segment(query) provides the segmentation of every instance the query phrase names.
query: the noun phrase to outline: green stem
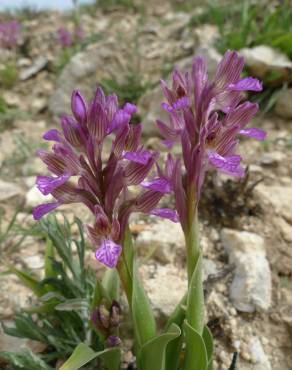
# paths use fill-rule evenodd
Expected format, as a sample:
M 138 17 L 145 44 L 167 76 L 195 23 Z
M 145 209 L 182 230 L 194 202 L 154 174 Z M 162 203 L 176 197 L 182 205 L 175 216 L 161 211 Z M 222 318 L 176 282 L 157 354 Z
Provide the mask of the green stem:
M 132 306 L 133 283 L 133 264 L 134 254 L 132 240 L 130 231 L 127 228 L 122 244 L 123 248 L 117 268 L 123 288 L 126 294 L 130 310 L 131 310 Z
M 188 190 L 188 224 L 185 233 L 185 237 L 187 253 L 188 286 L 187 310 L 186 317 L 189 324 L 201 335 L 204 327 L 204 298 L 202 276 L 202 252 L 199 241 L 199 228 L 198 215 L 194 190 Z
M 189 285 L 199 257 L 200 253 L 199 234 L 199 230 L 198 215 L 196 201 L 195 193 L 193 188 L 189 187 L 187 191 L 187 200 L 188 214 L 187 227 L 184 233 L 187 251 L 187 260 L 188 280 Z
M 188 280 L 189 285 L 200 254 L 199 233 L 199 227 L 197 214 L 197 210 L 195 210 L 191 216 L 193 217 L 189 220 L 189 226 L 187 231 L 185 234 L 185 239 L 187 251 L 187 260 Z

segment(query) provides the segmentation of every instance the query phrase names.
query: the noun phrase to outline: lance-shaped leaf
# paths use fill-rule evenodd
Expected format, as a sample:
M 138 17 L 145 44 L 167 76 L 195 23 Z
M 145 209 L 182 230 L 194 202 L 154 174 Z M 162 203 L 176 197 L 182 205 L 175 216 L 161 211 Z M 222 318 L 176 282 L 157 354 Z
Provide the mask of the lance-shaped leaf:
M 212 370 L 213 368 L 213 358 L 214 346 L 212 334 L 207 326 L 205 326 L 203 331 L 203 335 L 202 335 L 206 348 L 208 360 L 208 366 L 207 370 Z
M 185 321 L 183 326 L 185 334 L 186 342 L 186 353 L 184 366 L 183 370 L 208 370 L 208 359 L 206 347 L 203 339 L 201 335 L 186 321 Z
M 85 343 L 80 343 L 76 348 L 68 360 L 61 366 L 60 370 L 76 370 L 80 369 L 85 365 L 91 361 L 99 357 L 103 360 L 108 370 L 119 370 L 120 360 L 121 355 L 119 348 L 108 349 L 99 352 L 95 352 L 89 347 Z
M 150 305 L 149 301 L 139 277 L 138 273 L 138 269 L 135 260 L 133 262 L 133 276 L 132 274 L 133 281 L 132 304 L 132 313 L 135 331 L 136 336 L 139 346 L 143 346 L 147 342 L 155 337 L 156 333 L 156 326 L 154 317 Z
M 167 345 L 172 341 L 181 336 L 181 330 L 176 324 L 172 324 L 166 332 L 156 337 L 150 341 L 145 344 L 141 349 L 139 356 L 139 361 L 141 370 L 170 370 L 166 365 L 165 358 Z
M 165 361 L 167 370 L 177 370 L 179 364 L 180 358 L 180 354 L 182 347 L 183 342 L 183 338 L 184 337 L 180 336 L 169 343 L 166 350 L 166 359 Z M 166 325 L 167 330 L 174 324 L 181 327 L 185 319 L 186 310 L 187 292 L 181 300 L 169 318 Z

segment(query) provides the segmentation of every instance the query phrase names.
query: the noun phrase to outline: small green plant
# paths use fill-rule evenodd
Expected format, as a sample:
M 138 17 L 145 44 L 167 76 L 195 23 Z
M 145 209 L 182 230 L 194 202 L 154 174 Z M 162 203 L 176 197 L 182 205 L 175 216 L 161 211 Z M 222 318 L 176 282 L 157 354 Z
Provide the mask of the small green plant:
M 19 213 L 19 209 L 16 210 L 12 217 L 10 221 L 6 223 L 4 221 L 5 213 L 4 209 L 0 207 L 0 257 L 2 261 L 9 255 L 17 250 L 27 236 L 27 234 L 22 232 L 22 230 L 17 222 L 17 216 Z
M 97 308 L 102 296 L 105 304 L 109 303 L 112 297 L 116 297 L 117 286 L 108 288 L 106 277 L 102 283 L 96 283 L 96 273 L 89 268 L 85 268 L 85 253 L 86 247 L 81 222 L 76 218 L 71 225 L 65 217 L 63 222 L 58 222 L 55 216 L 42 221 L 38 230 L 33 233 L 46 241 L 45 262 L 45 271 L 43 279 L 39 279 L 30 272 L 19 270 L 12 266 L 8 266 L 8 273 L 15 274 L 25 286 L 31 289 L 35 296 L 37 302 L 35 306 L 29 307 L 16 315 L 12 326 L 2 325 L 4 332 L 9 335 L 38 341 L 43 343 L 46 348 L 43 353 L 37 355 L 28 350 L 17 353 L 1 352 L 0 356 L 8 360 L 12 370 L 53 370 L 58 361 L 67 359 L 79 343 L 85 342 L 96 350 L 103 350 L 102 334 L 93 323 L 92 312 Z M 92 369 L 96 368 L 97 361 L 93 361 L 86 369 Z M 73 226 L 78 229 L 78 236 L 73 235 L 72 230 Z
M 139 73 L 130 72 L 126 75 L 123 83 L 120 83 L 116 78 L 112 77 L 101 81 L 101 85 L 105 91 L 106 95 L 111 93 L 116 92 L 120 99 L 122 104 L 129 102 L 138 103 L 139 98 L 150 88 L 154 85 L 148 82 L 143 82 L 141 75 Z
M 15 63 L 10 62 L 6 64 L 2 70 L 0 70 L 0 83 L 3 87 L 7 89 L 12 89 L 10 88 L 14 87 L 18 80 L 18 72 Z
M 292 58 L 292 9 L 289 1 L 284 1 L 276 6 L 267 6 L 260 2 L 254 3 L 249 0 L 245 0 L 241 2 L 229 2 L 223 5 L 217 0 L 209 1 L 204 11 L 200 14 L 192 17 L 190 24 L 192 27 L 205 23 L 215 23 L 218 27 L 221 37 L 217 45 L 219 51 L 223 53 L 229 49 L 234 49 L 238 50 L 245 47 L 251 47 L 263 44 L 277 48 Z
M 16 108 L 12 108 L 8 107 L 6 102 L 4 98 L 0 96 L 0 133 L 3 132 L 8 129 L 13 127 L 13 123 L 15 119 L 21 115 L 21 111 Z
M 10 156 L 4 159 L 0 167 L 0 172 L 1 176 L 6 176 L 10 177 L 14 175 L 22 175 L 22 167 L 28 159 L 32 157 L 40 146 L 36 143 L 30 141 L 26 138 L 19 134 L 14 136 L 15 149 Z M 46 143 L 42 143 L 41 147 L 45 149 L 47 147 Z
M 98 7 L 105 11 L 112 9 L 114 7 L 120 7 L 130 9 L 135 9 L 136 7 L 135 1 L 133 0 L 97 0 L 96 3 Z

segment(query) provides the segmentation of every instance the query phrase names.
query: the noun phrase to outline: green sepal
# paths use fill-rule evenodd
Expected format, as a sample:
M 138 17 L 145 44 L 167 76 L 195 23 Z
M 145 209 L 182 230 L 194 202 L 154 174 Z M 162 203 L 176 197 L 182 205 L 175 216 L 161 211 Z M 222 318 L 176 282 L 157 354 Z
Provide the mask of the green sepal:
M 133 262 L 133 280 L 132 303 L 132 313 L 133 321 L 137 343 L 139 348 L 152 339 L 156 336 L 156 325 L 154 317 L 153 312 L 150 306 L 150 303 L 144 289 L 143 285 L 140 280 L 136 263 L 135 259 Z
M 214 347 L 213 338 L 212 334 L 209 329 L 208 326 L 205 326 L 203 331 L 203 335 L 202 335 L 205 345 L 207 353 L 208 361 L 208 366 L 207 370 L 212 370 L 213 368 L 213 357 Z
M 184 370 L 208 370 L 208 358 L 207 351 L 204 340 L 200 334 L 185 320 L 183 327 L 185 335 L 186 347 L 186 352 L 184 364 Z
M 165 361 L 166 357 L 166 349 L 168 344 L 172 341 L 181 336 L 181 330 L 176 324 L 172 324 L 168 330 L 168 331 L 156 337 L 143 345 L 139 354 L 139 362 L 141 370 L 169 370 L 167 366 Z
M 188 292 L 187 302 L 186 319 L 190 326 L 194 329 L 200 334 L 202 334 L 204 326 L 204 296 L 202 280 L 202 257 L 200 252 L 197 260 L 192 276 L 189 287 Z
M 121 355 L 120 350 L 117 348 L 107 349 L 103 351 L 95 352 L 90 347 L 83 343 L 82 343 L 77 346 L 72 354 L 68 360 L 61 366 L 60 370 L 78 370 L 91 361 L 99 357 L 103 360 L 106 366 L 107 370 L 119 370 L 120 365 Z

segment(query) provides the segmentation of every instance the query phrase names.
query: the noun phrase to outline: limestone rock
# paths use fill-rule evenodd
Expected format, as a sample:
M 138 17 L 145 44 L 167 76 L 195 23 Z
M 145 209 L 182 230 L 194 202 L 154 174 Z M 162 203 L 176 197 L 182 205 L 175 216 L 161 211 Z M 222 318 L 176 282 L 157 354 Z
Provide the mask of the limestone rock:
M 237 310 L 244 312 L 265 311 L 271 306 L 271 273 L 268 261 L 267 261 L 263 238 L 257 234 L 224 228 L 221 233 L 221 240 L 229 256 L 229 262 L 235 264 L 235 275 L 230 287 L 230 298 Z
M 292 80 L 291 74 L 292 70 L 292 63 L 286 55 L 282 53 L 277 50 L 265 45 L 262 45 L 251 48 L 245 48 L 240 50 L 240 54 L 245 58 L 245 62 L 247 67 L 252 75 L 261 79 L 268 77 L 274 76 L 272 81 L 274 85 L 281 85 L 285 81 L 291 82 Z
M 22 195 L 22 191 L 20 187 L 16 184 L 8 182 L 6 182 L 2 180 L 0 180 L 0 202 L 3 202 L 15 197 L 18 197 Z
M 165 265 L 143 265 L 140 270 L 146 291 L 149 295 L 150 303 L 159 322 L 161 323 L 165 322 L 185 293 L 187 289 L 187 280 L 186 271 L 169 264 Z
M 290 88 L 286 90 L 282 90 L 277 96 L 277 98 L 275 108 L 275 112 L 280 116 L 284 118 L 288 118 L 288 119 L 292 118 L 292 107 L 291 103 L 292 99 L 292 88 Z
M 260 338 L 253 336 L 255 337 L 252 337 L 249 343 L 249 350 L 251 358 L 251 362 L 255 365 L 252 366 L 252 370 L 272 370 L 271 365 L 269 360 L 265 352 L 259 339 Z
M 269 208 L 273 207 L 273 212 L 285 218 L 287 222 L 292 223 L 292 206 L 291 208 L 292 200 L 292 186 L 278 186 L 280 185 L 267 186 L 263 184 L 260 184 L 255 188 L 254 193 L 260 200 L 263 206 L 265 206 Z
M 161 219 L 151 225 L 143 231 L 139 233 L 135 243 L 139 249 L 141 254 L 146 255 L 153 252 L 153 257 L 159 261 L 163 263 L 169 263 L 174 261 L 176 250 L 184 248 L 184 236 L 180 224 L 172 222 L 168 220 Z
M 62 114 L 70 112 L 70 103 L 72 91 L 75 89 L 79 89 L 88 98 L 92 98 L 93 92 L 97 85 L 102 79 L 114 76 L 118 79 L 118 76 L 124 74 L 121 72 L 125 71 L 124 61 L 127 60 L 125 52 L 126 52 L 126 47 L 110 40 L 105 43 L 98 45 L 94 44 L 89 48 L 73 56 L 62 72 L 58 80 L 57 88 L 51 97 L 49 103 L 49 108 L 52 113 L 58 116 Z

